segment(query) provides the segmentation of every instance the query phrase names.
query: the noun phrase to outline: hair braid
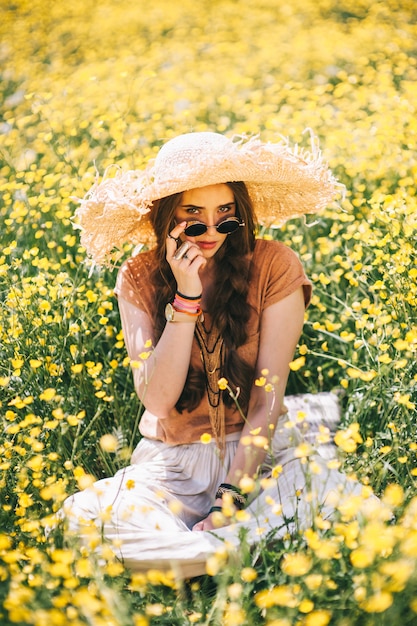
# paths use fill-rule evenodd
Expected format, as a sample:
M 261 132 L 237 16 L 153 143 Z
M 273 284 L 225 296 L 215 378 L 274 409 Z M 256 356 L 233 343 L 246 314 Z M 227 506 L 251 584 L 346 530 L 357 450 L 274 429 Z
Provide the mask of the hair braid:
M 216 266 L 214 291 L 217 297 L 210 302 L 208 312 L 212 317 L 213 323 L 219 330 L 225 340 L 226 354 L 223 374 L 233 389 L 239 389 L 239 403 L 244 412 L 248 406 L 250 390 L 247 382 L 252 373 L 251 369 L 235 350 L 247 340 L 247 324 L 251 312 L 247 302 L 249 269 L 250 264 L 249 256 L 254 246 L 254 218 L 252 204 L 244 183 L 227 183 L 234 193 L 236 204 L 236 213 L 247 225 L 227 239 L 214 258 Z M 155 316 L 155 338 L 158 340 L 166 324 L 164 312 L 166 303 L 173 299 L 176 289 L 176 283 L 166 257 L 165 240 L 173 225 L 174 214 L 182 195 L 176 194 L 156 202 L 151 212 L 153 225 L 157 239 L 157 264 L 152 277 L 152 281 L 156 287 Z M 199 405 L 205 392 L 205 377 L 203 369 L 196 369 L 190 366 L 184 388 L 176 406 L 177 411 L 191 411 Z M 231 406 L 235 403 L 227 391 L 223 391 L 223 399 L 226 406 Z

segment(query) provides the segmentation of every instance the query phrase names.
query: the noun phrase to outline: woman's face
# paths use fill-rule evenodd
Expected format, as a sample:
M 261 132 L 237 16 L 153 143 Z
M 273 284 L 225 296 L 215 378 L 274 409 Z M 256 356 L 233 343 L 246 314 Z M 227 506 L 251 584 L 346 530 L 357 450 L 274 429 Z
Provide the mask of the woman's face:
M 213 257 L 223 244 L 228 235 L 219 233 L 214 226 L 215 226 L 228 217 L 232 217 L 236 215 L 236 206 L 233 191 L 225 184 L 217 184 L 203 187 L 202 187 L 183 192 L 181 200 L 175 212 L 175 219 L 178 224 L 184 221 L 191 222 L 202 222 L 209 228 L 201 235 L 193 237 L 187 236 L 184 232 L 181 238 L 184 241 L 189 241 L 200 248 L 203 256 L 208 259 Z

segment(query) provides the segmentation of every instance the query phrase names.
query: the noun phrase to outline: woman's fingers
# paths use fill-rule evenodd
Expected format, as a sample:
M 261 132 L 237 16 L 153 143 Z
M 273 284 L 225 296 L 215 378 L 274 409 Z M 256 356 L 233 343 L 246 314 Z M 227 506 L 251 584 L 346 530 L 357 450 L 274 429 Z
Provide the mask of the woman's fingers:
M 181 244 L 179 248 L 176 251 L 172 258 L 175 260 L 179 260 L 184 257 L 187 258 L 187 251 L 188 251 L 190 247 L 190 243 L 186 240 L 185 242 Z
M 166 240 L 166 258 L 171 268 L 177 283 L 177 289 L 182 293 L 190 295 L 201 294 L 202 289 L 201 280 L 199 276 L 199 271 L 207 262 L 200 250 L 196 245 L 187 240 L 182 242 L 181 237 L 187 224 L 185 221 L 180 224 L 176 225 L 169 233 Z
M 180 240 L 180 236 L 183 232 L 187 223 L 184 221 L 170 231 L 167 237 L 166 245 L 167 253 L 166 258 L 170 264 L 174 261 L 180 261 L 183 259 L 189 262 L 181 265 L 189 266 L 193 260 L 200 256 L 203 262 L 198 264 L 199 267 L 205 264 L 205 260 L 199 248 L 188 240 L 184 241 Z
M 212 514 L 209 514 L 208 516 L 199 522 L 194 525 L 192 529 L 194 531 L 207 531 L 214 530 L 219 527 L 219 524 L 214 525 L 216 524 L 213 523 Z M 227 523 L 225 518 L 223 523 L 222 526 L 228 525 L 228 521 Z
M 168 233 L 166 241 L 167 258 L 168 262 L 173 257 L 177 250 L 178 244 L 181 242 L 180 237 L 184 230 L 186 226 L 186 222 L 184 221 L 177 225 Z

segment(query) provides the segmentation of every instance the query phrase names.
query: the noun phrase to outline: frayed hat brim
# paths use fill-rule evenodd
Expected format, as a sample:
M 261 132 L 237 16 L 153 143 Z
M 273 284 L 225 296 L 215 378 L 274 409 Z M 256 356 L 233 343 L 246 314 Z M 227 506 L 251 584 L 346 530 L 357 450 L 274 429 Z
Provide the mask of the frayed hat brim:
M 203 132 L 180 135 L 163 146 L 155 159 L 143 170 L 123 171 L 117 168 L 114 176 L 109 170 L 100 182 L 96 182 L 76 211 L 76 222 L 81 231 L 81 242 L 90 257 L 98 264 L 105 264 L 113 250 L 121 250 L 125 243 L 151 245 L 155 242 L 155 236 L 149 220 L 149 214 L 155 201 L 167 196 L 192 189 L 220 183 L 243 181 L 246 185 L 253 204 L 257 222 L 263 226 L 280 225 L 292 218 L 319 212 L 330 204 L 341 191 L 341 187 L 326 164 L 313 138 L 311 151 L 291 147 L 286 140 L 275 143 L 262 143 L 258 137 L 238 137 L 228 138 L 217 133 Z

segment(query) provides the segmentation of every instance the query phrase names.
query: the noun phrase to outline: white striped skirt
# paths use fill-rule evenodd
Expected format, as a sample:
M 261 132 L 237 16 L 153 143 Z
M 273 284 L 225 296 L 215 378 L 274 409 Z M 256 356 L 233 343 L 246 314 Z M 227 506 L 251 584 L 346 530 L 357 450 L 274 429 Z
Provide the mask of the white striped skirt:
M 63 508 L 69 531 L 89 543 L 94 528 L 107 544 L 111 543 L 119 558 L 133 571 L 145 571 L 152 568 L 175 571 L 178 576 L 185 578 L 205 574 L 207 559 L 228 542 L 238 554 L 241 528 L 247 528 L 247 541 L 254 544 L 273 531 L 275 538 L 310 527 L 318 513 L 327 518 L 333 514 L 338 502 L 353 494 L 361 494 L 363 487 L 337 470 L 330 467 L 327 459 L 317 451 L 306 457 L 300 455 L 300 444 L 307 441 L 295 425 L 290 426 L 291 412 L 279 419 L 268 456 L 260 472 L 261 477 L 270 475 L 272 467 L 280 467 L 274 473 L 274 478 L 256 492 L 245 512 L 245 520 L 232 523 L 212 531 L 192 531 L 193 525 L 205 517 L 214 501 L 217 488 L 225 479 L 238 445 L 239 433 L 227 436 L 224 459 L 221 460 L 214 441 L 207 444 L 199 442 L 174 446 L 158 441 L 143 438 L 135 449 L 129 466 L 119 471 L 112 477 L 97 481 L 93 486 L 75 494 L 65 501 Z

